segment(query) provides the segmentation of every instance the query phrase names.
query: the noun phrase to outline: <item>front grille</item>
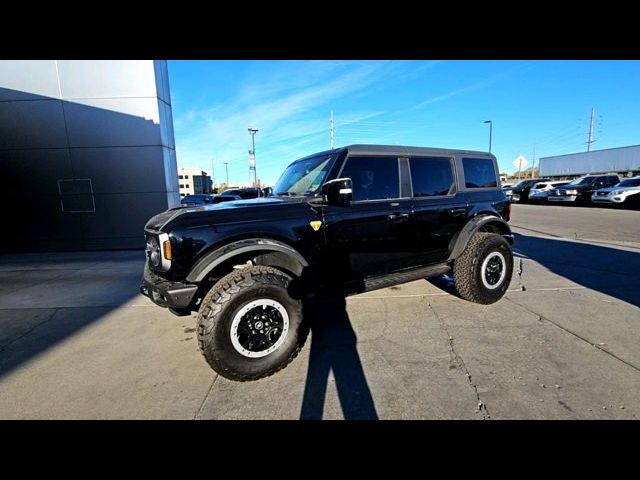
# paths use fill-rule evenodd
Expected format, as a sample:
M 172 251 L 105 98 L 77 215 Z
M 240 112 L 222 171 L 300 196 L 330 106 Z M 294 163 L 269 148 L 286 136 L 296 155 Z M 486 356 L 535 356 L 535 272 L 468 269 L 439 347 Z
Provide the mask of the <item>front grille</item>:
M 606 196 L 607 194 L 607 192 L 597 192 L 597 196 Z

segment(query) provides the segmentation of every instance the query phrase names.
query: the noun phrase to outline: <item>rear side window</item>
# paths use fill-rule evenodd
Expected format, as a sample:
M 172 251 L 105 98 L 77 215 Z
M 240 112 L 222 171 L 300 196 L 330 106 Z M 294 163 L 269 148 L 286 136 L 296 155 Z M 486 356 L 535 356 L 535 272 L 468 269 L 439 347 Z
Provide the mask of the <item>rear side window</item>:
M 486 188 L 497 187 L 497 176 L 492 159 L 476 158 L 463 158 L 463 166 L 466 188 Z
M 343 178 L 351 178 L 353 187 L 353 201 L 364 200 L 399 198 L 399 182 L 398 159 L 395 157 L 349 157 L 347 160 L 340 176 Z
M 450 158 L 409 158 L 411 174 L 413 197 L 438 196 L 448 195 L 453 192 L 454 180 L 452 165 Z

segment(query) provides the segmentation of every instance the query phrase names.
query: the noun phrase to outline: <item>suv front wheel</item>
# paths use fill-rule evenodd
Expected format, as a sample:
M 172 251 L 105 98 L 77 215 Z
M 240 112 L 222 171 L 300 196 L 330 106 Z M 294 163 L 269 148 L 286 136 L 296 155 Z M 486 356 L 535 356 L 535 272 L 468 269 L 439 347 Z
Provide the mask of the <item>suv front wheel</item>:
M 513 267 L 513 258 L 510 245 L 501 235 L 493 233 L 477 232 L 471 239 L 462 254 L 454 261 L 453 270 L 456 290 L 463 299 L 480 304 L 490 304 L 498 301 L 506 292 L 511 280 Z
M 242 381 L 256 380 L 273 374 L 288 365 L 297 355 L 304 344 L 309 330 L 303 321 L 301 301 L 290 297 L 288 290 L 293 278 L 279 270 L 264 266 L 254 266 L 236 270 L 218 281 L 204 299 L 199 311 L 197 328 L 199 347 L 207 362 L 217 373 L 231 380 Z

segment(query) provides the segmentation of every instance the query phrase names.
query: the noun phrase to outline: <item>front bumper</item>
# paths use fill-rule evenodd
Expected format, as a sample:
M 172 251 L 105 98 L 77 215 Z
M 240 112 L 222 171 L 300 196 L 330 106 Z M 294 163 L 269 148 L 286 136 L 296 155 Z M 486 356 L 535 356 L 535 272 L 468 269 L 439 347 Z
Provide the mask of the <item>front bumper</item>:
M 591 198 L 592 202 L 597 203 L 609 203 L 607 204 L 616 203 L 622 203 L 625 201 L 626 197 L 619 195 L 617 195 L 612 197 L 608 196 L 592 196 Z
M 550 194 L 547 198 L 548 201 L 553 202 L 575 202 L 578 197 L 577 195 L 556 196 L 552 196 Z
M 141 293 L 149 298 L 156 304 L 162 307 L 171 308 L 178 310 L 190 309 L 198 289 L 198 285 L 179 282 L 175 282 L 169 281 L 157 275 L 150 270 L 147 264 L 145 264 L 143 279 L 140 289 Z
M 529 194 L 529 195 L 528 199 L 531 200 L 540 201 L 544 201 L 548 199 L 548 194 Z

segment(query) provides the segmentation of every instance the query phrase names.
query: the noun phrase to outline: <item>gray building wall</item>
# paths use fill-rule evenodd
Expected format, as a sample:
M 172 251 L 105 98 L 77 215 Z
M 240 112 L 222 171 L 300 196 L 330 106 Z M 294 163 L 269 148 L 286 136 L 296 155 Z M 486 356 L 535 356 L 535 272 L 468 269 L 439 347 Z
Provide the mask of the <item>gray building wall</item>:
M 140 248 L 145 245 L 142 230 L 148 218 L 179 203 L 177 170 L 167 67 L 166 61 L 107 61 L 48 60 L 44 61 L 0 61 L 0 195 L 4 206 L 12 207 L 11 234 L 2 236 L 1 244 L 10 249 L 29 250 L 55 250 Z

